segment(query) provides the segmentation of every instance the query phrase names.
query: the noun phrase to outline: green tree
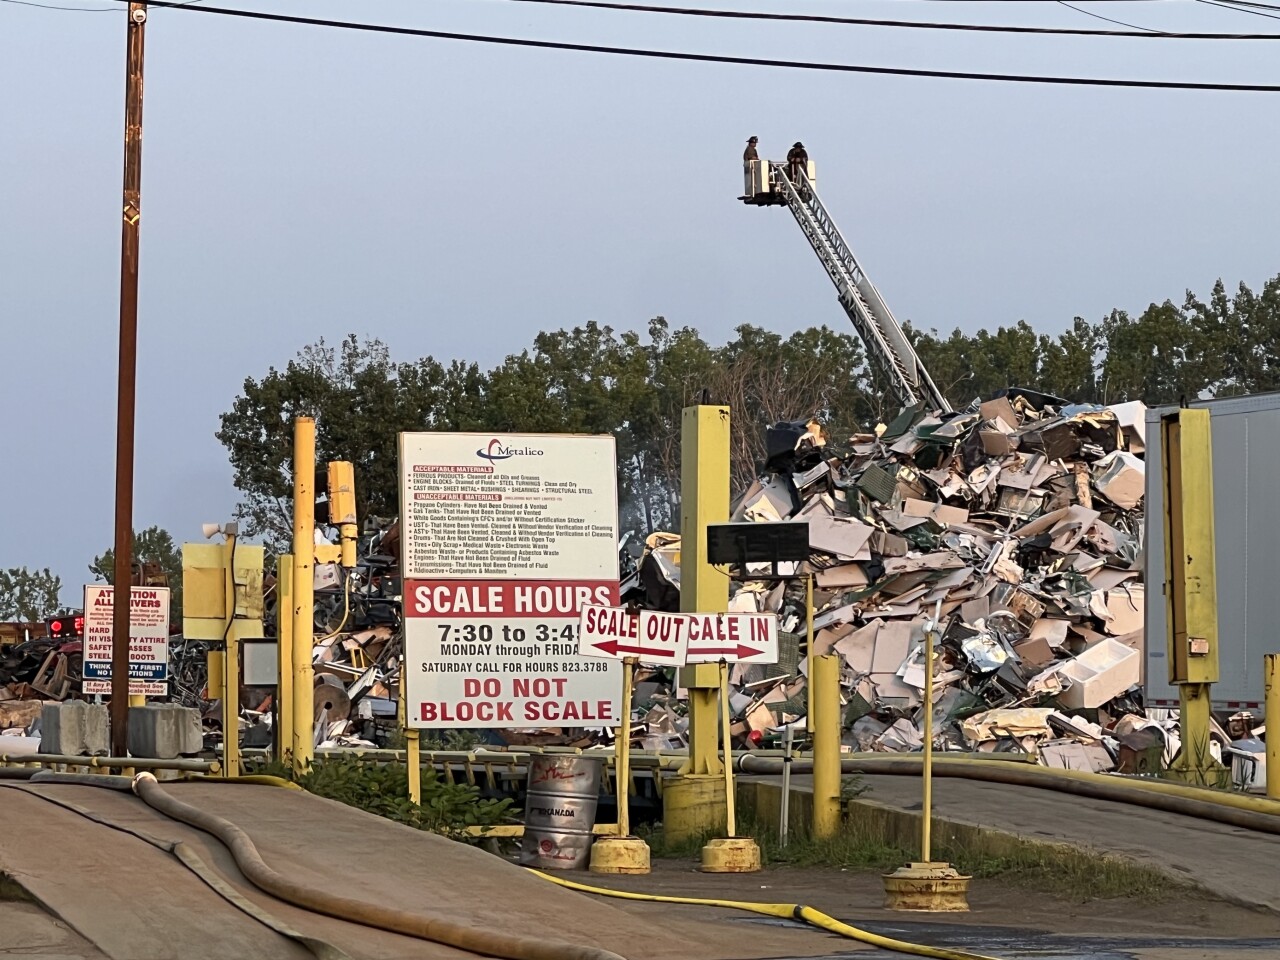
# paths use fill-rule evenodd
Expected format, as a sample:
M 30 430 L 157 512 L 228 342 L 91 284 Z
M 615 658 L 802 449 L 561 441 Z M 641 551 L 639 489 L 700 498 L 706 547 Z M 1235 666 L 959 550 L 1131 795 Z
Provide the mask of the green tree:
M 66 611 L 59 600 L 62 587 L 61 579 L 47 568 L 40 570 L 30 570 L 24 566 L 0 570 L 0 621 L 36 622 Z
M 141 531 L 133 531 L 132 558 L 134 564 L 149 563 L 157 564 L 165 574 L 170 590 L 170 624 L 180 624 L 182 617 L 182 597 L 183 585 L 181 548 L 167 531 L 157 526 L 152 526 Z M 114 548 L 108 548 L 89 565 L 89 571 L 97 581 L 114 584 Z
M 1195 399 L 1212 386 L 1221 367 L 1221 357 L 1214 349 L 1216 342 L 1196 308 L 1180 309 L 1168 300 L 1161 304 L 1152 304 L 1136 318 L 1121 310 L 1114 310 L 1100 327 L 1105 341 L 1105 356 L 1099 376 L 1099 401 L 1105 403 L 1141 400 L 1150 406 Z
M 346 459 L 354 464 L 359 515 L 394 517 L 398 510 L 397 461 L 398 434 L 402 431 L 480 429 L 480 394 L 484 381 L 476 366 L 458 363 L 446 367 L 429 356 L 413 363 L 393 363 L 383 342 L 350 335 L 336 349 L 320 341 L 305 348 L 281 370 L 271 368 L 261 380 L 247 378 L 230 411 L 222 415 L 217 437 L 228 450 L 236 486 L 245 497 L 237 509 L 237 518 L 245 522 L 245 535 L 262 537 L 271 551 L 284 552 L 292 536 L 292 457 L 294 418 L 309 415 L 317 419 L 317 463 Z M 323 490 L 324 475 L 317 478 Z

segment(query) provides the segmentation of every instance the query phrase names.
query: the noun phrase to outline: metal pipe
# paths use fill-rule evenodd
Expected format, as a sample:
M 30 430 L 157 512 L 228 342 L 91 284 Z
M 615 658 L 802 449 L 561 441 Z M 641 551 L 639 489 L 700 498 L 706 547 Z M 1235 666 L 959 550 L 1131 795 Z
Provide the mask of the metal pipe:
M 112 748 L 117 755 L 127 755 L 129 689 L 130 588 L 132 572 L 138 285 L 144 45 L 147 4 L 131 2 L 128 6 L 121 259 L 119 309 L 119 341 L 115 493 L 111 701 L 110 705 Z
M 304 773 L 314 757 L 314 678 L 313 669 L 314 605 L 314 552 L 315 419 L 309 417 L 296 417 L 294 432 L 294 478 L 293 529 L 294 546 L 293 609 L 293 766 L 296 773 Z
M 784 731 L 784 753 L 782 771 L 782 795 L 780 807 L 779 841 L 783 848 L 787 847 L 789 826 L 791 780 L 791 750 L 794 734 L 793 727 L 789 724 Z
M 806 578 L 806 603 L 805 610 L 806 632 L 806 681 L 807 704 L 806 723 L 811 737 L 816 722 L 814 706 L 814 656 L 815 652 L 813 623 L 814 619 L 814 600 L 813 596 L 814 576 L 811 572 Z
M 1129 778 L 1044 767 L 1030 764 L 1011 764 L 988 760 L 952 760 L 937 757 L 934 762 L 934 775 L 1048 789 L 1068 794 L 1124 803 L 1196 817 L 1267 833 L 1280 834 L 1280 803 L 1271 800 L 1147 779 Z M 841 772 L 881 775 L 921 776 L 922 761 L 919 756 L 882 757 L 876 758 L 845 758 L 840 765 Z M 747 774 L 779 774 L 782 760 L 744 754 L 737 759 L 739 772 Z M 811 761 L 794 764 L 796 773 L 814 772 Z
M 235 558 L 238 533 L 227 534 L 222 548 L 225 556 L 226 625 L 223 644 L 220 699 L 222 711 L 224 776 L 233 776 L 240 773 L 239 689 L 240 671 L 238 635 L 239 624 L 236 619 L 237 595 L 237 584 L 235 570 Z
M 216 761 L 185 759 L 168 760 L 112 756 L 75 756 L 55 754 L 37 754 L 15 755 L 0 754 L 0 764 L 10 764 L 25 765 L 29 764 L 48 765 L 61 764 L 73 766 L 106 769 L 130 767 L 149 770 L 164 769 L 202 773 L 216 773 L 222 766 Z
M 833 656 L 821 656 L 814 660 L 814 709 L 817 716 L 817 726 L 813 733 L 814 753 L 813 769 L 814 786 L 813 834 L 818 839 L 832 838 L 839 829 L 841 778 L 839 709 L 840 704 L 839 683 L 840 672 L 839 659 Z

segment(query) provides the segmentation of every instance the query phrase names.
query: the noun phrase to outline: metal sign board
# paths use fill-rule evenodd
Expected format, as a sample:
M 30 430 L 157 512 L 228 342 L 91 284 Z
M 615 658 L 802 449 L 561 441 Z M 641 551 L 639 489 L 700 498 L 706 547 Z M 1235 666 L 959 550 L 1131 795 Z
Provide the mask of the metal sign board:
M 636 613 L 620 607 L 590 606 L 583 608 L 579 634 L 579 652 L 589 657 L 607 657 L 621 660 L 632 657 L 644 662 L 660 665 L 684 665 L 687 644 L 686 625 L 681 616 L 644 611 Z
M 540 434 L 404 433 L 400 434 L 400 487 L 405 634 L 407 723 L 416 728 L 500 728 L 613 726 L 620 720 L 620 667 L 614 661 L 578 655 L 579 618 L 584 605 L 615 605 L 618 600 L 618 528 L 615 442 L 611 436 Z
M 769 613 L 736 613 L 690 613 L 680 615 L 687 619 L 688 650 L 687 662 L 693 664 L 719 661 L 761 663 L 777 663 L 779 658 L 778 624 L 776 615 Z
M 170 589 L 166 587 L 150 587 L 130 586 L 129 691 L 131 695 L 163 696 L 168 694 Z M 83 693 L 111 693 L 114 590 L 113 586 L 85 585 L 84 609 L 83 674 Z
M 579 636 L 579 649 L 585 656 L 621 659 L 635 657 L 643 662 L 671 666 L 724 661 L 731 662 L 776 663 L 779 658 L 777 617 L 773 614 L 747 613 L 671 613 L 642 609 L 637 617 L 624 608 L 593 606 L 583 607 Z

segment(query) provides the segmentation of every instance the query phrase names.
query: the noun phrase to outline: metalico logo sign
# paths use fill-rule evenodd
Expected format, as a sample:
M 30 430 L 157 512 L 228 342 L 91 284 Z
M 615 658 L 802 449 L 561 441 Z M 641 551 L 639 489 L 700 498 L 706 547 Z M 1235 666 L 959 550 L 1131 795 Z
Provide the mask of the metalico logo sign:
M 544 450 L 531 447 L 514 447 L 505 445 L 496 438 L 489 441 L 487 446 L 476 451 L 476 455 L 480 458 L 493 462 L 524 456 L 544 456 Z

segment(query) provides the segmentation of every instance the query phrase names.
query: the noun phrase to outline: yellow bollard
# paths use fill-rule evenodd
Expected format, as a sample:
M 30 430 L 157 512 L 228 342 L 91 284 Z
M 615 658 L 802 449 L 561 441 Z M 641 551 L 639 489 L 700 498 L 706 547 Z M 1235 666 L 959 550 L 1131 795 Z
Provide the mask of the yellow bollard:
M 840 673 L 839 658 L 830 655 L 814 658 L 813 683 L 813 722 L 814 782 L 813 834 L 816 839 L 830 839 L 838 832 L 840 820 L 841 778 L 840 759 L 840 700 L 839 685 Z
M 629 657 L 624 659 L 623 674 L 622 718 L 615 745 L 615 775 L 618 816 L 617 831 L 614 836 L 604 835 L 596 838 L 591 846 L 589 870 L 597 874 L 634 875 L 650 873 L 651 851 L 644 839 L 631 836 L 629 829 L 630 752 L 632 701 L 634 670 L 639 658 Z
M 727 406 L 699 405 L 685 408 L 682 413 L 681 460 L 681 610 L 685 612 L 724 612 L 728 604 L 728 577 L 706 561 L 706 525 L 728 521 L 730 498 L 729 468 L 730 414 Z M 724 770 L 719 754 L 717 700 L 719 683 L 716 664 L 696 664 L 680 669 L 680 683 L 689 691 L 689 757 L 676 776 L 663 784 L 663 823 L 665 836 L 674 842 L 722 830 L 726 821 Z
M 298 417 L 295 421 L 294 446 L 294 477 L 293 532 L 294 536 L 293 617 L 293 766 L 296 773 L 303 773 L 310 767 L 314 754 L 314 684 L 313 661 L 314 621 L 314 572 L 315 420 L 309 417 Z
M 1269 654 L 1264 656 L 1264 684 L 1265 690 L 1264 721 L 1266 725 L 1266 796 L 1272 799 L 1280 799 L 1280 654 Z

